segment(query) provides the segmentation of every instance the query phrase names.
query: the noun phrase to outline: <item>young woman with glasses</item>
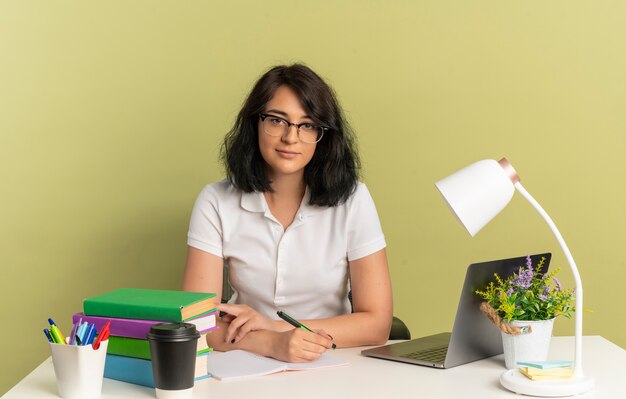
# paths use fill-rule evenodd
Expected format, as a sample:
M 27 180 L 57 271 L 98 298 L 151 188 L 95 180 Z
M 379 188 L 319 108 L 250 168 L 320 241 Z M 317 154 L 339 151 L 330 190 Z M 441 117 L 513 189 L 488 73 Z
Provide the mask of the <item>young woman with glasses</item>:
M 382 344 L 388 339 L 392 318 L 392 295 L 383 234 L 373 201 L 365 185 L 358 182 L 359 160 L 352 134 L 331 88 L 314 72 L 303 64 L 273 67 L 256 82 L 223 143 L 221 155 L 228 179 L 205 186 L 197 199 L 192 213 L 188 236 L 188 251 L 183 288 L 190 291 L 215 292 L 220 299 L 224 269 L 228 269 L 229 282 L 235 292 L 227 303 L 216 306 L 224 314 L 218 322 L 220 328 L 207 335 L 208 344 L 217 350 L 243 349 L 284 361 L 297 362 L 314 360 L 335 344 L 340 347 Z M 294 327 L 276 316 L 280 309 L 314 331 Z

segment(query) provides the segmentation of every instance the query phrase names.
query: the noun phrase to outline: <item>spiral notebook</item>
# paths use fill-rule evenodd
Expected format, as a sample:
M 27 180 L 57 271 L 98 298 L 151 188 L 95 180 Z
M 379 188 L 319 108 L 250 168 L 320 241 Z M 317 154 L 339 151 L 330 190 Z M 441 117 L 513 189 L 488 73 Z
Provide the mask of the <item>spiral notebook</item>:
M 242 350 L 233 350 L 226 352 L 218 352 L 214 351 L 208 358 L 208 371 L 214 378 L 224 381 L 263 376 L 285 371 L 301 371 L 340 366 L 348 365 L 349 363 L 343 360 L 335 358 L 325 353 L 316 361 L 299 363 L 289 363 L 266 357 Z

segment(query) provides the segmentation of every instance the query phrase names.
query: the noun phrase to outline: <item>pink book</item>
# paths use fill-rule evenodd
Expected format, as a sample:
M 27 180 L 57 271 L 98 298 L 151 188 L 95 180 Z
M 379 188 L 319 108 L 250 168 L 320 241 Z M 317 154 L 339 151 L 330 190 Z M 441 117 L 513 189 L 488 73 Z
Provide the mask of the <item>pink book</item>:
M 164 321 L 123 318 L 119 318 L 100 316 L 86 316 L 82 313 L 75 313 L 72 317 L 72 323 L 76 325 L 82 318 L 82 322 L 94 323 L 98 332 L 105 325 L 107 321 L 111 321 L 110 328 L 110 335 L 130 338 L 145 339 L 152 325 L 160 323 L 164 323 Z M 200 334 L 216 329 L 216 311 L 188 321 L 186 322 L 194 324 Z

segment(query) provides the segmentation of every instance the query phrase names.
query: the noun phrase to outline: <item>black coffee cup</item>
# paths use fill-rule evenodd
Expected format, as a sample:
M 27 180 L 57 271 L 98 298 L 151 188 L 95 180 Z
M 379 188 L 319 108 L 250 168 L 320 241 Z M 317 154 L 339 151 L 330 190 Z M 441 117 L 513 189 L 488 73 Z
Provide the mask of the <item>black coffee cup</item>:
M 200 336 L 196 329 L 195 325 L 188 323 L 161 323 L 153 325 L 147 335 L 150 345 L 153 373 L 157 398 L 180 398 L 191 397 L 195 374 L 195 365 L 197 350 L 197 341 Z

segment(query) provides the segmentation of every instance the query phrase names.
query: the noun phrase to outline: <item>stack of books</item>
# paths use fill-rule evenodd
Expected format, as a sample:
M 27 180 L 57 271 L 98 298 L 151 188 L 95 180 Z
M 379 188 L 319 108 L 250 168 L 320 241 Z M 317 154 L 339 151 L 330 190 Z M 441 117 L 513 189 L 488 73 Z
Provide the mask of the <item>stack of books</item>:
M 110 333 L 105 366 L 104 377 L 150 387 L 154 387 L 149 341 L 146 337 L 152 325 L 167 322 L 182 322 L 194 324 L 200 335 L 198 341 L 195 376 L 196 380 L 209 377 L 206 357 L 212 350 L 206 342 L 206 334 L 216 328 L 216 309 L 213 300 L 215 294 L 205 293 L 131 288 L 124 288 L 86 299 L 83 304 L 83 313 L 73 314 L 73 322 L 85 321 L 94 324 L 98 330 L 110 320 Z
M 523 366 L 519 368 L 520 373 L 521 373 L 531 380 L 535 381 L 556 380 L 561 380 L 571 378 L 573 375 L 573 362 L 569 361 L 540 361 L 538 362 L 518 362 L 518 365 Z

